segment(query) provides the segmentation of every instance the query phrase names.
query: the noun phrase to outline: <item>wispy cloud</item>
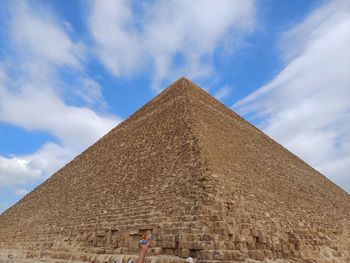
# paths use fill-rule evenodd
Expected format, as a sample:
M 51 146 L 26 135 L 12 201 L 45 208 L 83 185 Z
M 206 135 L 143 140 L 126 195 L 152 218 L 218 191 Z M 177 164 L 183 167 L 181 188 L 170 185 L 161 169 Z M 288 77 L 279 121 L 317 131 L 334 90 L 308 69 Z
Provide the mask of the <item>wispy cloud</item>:
M 29 160 L 20 159 L 15 157 L 11 158 L 7 158 L 0 156 L 0 182 L 1 182 L 0 186 L 22 185 L 30 181 L 37 180 L 41 178 L 41 171 L 36 169 L 32 169 L 29 165 Z
M 22 197 L 27 194 L 28 194 L 28 190 L 24 189 L 16 189 L 15 192 L 16 195 Z
M 214 93 L 214 97 L 218 100 L 220 100 L 226 97 L 231 94 L 231 88 L 227 85 L 219 89 Z
M 81 68 L 81 61 L 84 57 L 85 48 L 82 43 L 72 41 L 62 25 L 52 17 L 48 16 L 49 12 L 40 14 L 39 10 L 35 10 L 29 6 L 26 2 L 20 1 L 15 1 L 12 9 L 10 25 L 10 36 L 15 49 L 18 56 L 25 60 L 33 60 L 48 64 L 50 69 L 54 66 L 68 66 L 71 68 Z M 21 66 L 31 70 L 35 70 L 35 63 L 32 67 L 29 63 L 23 63 Z M 44 70 L 47 68 L 37 68 L 34 73 L 37 75 L 39 70 Z
M 12 48 L 0 66 L 0 121 L 31 131 L 42 131 L 54 136 L 57 142 L 47 142 L 34 153 L 26 155 L 0 156 L 0 187 L 22 185 L 37 180 L 41 180 L 52 173 L 97 139 L 103 135 L 120 121 L 117 117 L 101 114 L 88 107 L 96 103 L 103 103 L 103 97 L 98 83 L 89 77 L 84 68 L 84 63 L 86 59 L 84 44 L 72 40 L 72 39 L 64 24 L 34 9 L 27 2 L 17 1 L 11 5 L 9 26 L 7 32 Z M 76 79 L 80 79 L 81 87 L 71 94 L 82 98 L 84 106 L 76 106 L 65 103 L 64 93 L 70 86 L 61 75 L 62 70 L 70 70 Z
M 210 78 L 214 71 L 212 64 L 212 56 L 216 49 L 228 39 L 232 42 L 239 42 L 240 37 L 246 33 L 251 31 L 255 22 L 254 0 L 242 1 L 223 0 L 217 1 L 203 0 L 199 1 L 173 0 L 167 1 L 159 0 L 146 3 L 139 9 L 135 11 L 130 1 L 119 1 L 105 0 L 103 1 L 92 1 L 89 22 L 89 27 L 96 44 L 96 51 L 101 61 L 110 72 L 116 76 L 124 76 L 150 65 L 153 73 L 153 88 L 159 91 L 159 85 L 162 81 L 176 78 L 182 75 L 186 75 L 193 79 L 204 78 Z
M 281 45 L 283 51 L 282 56 L 286 59 L 287 65 L 272 81 L 235 104 L 233 108 L 243 114 L 252 113 L 259 119 L 263 119 L 260 124 L 264 131 L 325 174 L 348 191 L 350 191 L 350 183 L 348 171 L 350 166 L 350 55 L 348 48 L 350 41 L 350 2 L 345 0 L 330 1 L 315 11 L 301 23 L 284 34 Z

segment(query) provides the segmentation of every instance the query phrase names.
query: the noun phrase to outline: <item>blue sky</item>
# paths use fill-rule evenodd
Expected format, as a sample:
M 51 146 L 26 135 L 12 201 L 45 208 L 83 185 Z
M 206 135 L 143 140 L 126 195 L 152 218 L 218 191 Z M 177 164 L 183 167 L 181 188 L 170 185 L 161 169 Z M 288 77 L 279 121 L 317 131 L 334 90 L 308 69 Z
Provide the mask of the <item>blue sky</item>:
M 323 0 L 207 1 L 164 0 L 142 1 L 43 1 L 0 1 L 0 213 L 12 205 L 78 154 L 156 95 L 161 90 L 181 76 L 186 76 L 235 111 L 346 190 L 350 191 L 350 87 L 350 54 L 348 46 L 350 42 L 350 2 L 346 0 L 327 1 Z

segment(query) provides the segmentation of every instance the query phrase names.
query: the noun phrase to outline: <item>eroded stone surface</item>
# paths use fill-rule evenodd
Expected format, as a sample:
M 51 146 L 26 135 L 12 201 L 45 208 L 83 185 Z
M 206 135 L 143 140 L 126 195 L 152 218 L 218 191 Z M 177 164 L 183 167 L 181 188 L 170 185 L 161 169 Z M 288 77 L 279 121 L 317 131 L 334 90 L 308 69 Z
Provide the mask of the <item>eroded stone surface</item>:
M 206 262 L 350 262 L 350 199 L 349 195 L 295 156 L 186 79 L 180 79 L 60 170 L 0 216 L 0 251 L 6 259 L 6 253 L 23 253 L 17 258 L 52 258 L 90 262 L 94 259 L 98 262 L 111 262 L 114 256 L 126 261 L 128 256 L 137 254 L 140 233 L 153 232 L 156 237 L 147 262 L 183 262 L 186 257 L 191 256 Z

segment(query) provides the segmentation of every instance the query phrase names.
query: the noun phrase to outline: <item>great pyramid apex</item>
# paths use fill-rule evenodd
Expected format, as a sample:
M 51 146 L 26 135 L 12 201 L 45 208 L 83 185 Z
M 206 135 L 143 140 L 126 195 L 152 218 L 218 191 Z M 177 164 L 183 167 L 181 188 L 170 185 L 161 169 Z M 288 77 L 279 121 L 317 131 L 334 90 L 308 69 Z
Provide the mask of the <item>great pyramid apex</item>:
M 185 78 L 180 78 L 94 144 L 0 216 L 0 259 L 11 256 L 17 262 L 28 262 L 23 258 L 32 258 L 70 260 L 82 262 L 110 262 L 117 257 L 121 263 L 136 257 L 140 234 L 152 232 L 156 237 L 147 262 L 170 263 L 185 262 L 186 257 L 190 256 L 201 262 L 350 262 L 350 196 L 322 175 L 190 81 Z

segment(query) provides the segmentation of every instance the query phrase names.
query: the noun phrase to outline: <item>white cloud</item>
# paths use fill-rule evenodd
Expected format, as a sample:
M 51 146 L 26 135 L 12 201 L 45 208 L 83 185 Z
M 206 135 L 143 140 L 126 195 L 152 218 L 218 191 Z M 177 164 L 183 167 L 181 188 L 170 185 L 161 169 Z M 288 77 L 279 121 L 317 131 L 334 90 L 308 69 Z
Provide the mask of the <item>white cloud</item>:
M 40 170 L 45 175 L 50 175 L 57 170 L 62 167 L 65 163 L 73 158 L 76 154 L 76 150 L 65 145 L 61 146 L 52 142 L 48 142 L 42 146 L 39 150 L 32 154 L 26 156 L 22 156 L 22 158 L 28 161 L 29 167 L 33 170 Z
M 47 142 L 37 151 L 28 155 L 21 155 L 9 157 L 0 156 L 0 188 L 9 186 L 24 185 L 31 182 L 38 182 L 45 179 L 64 165 L 78 153 L 77 150 L 66 146 L 61 146 L 51 142 Z
M 21 0 L 12 5 L 10 24 L 8 30 L 9 40 L 13 46 L 9 56 L 0 66 L 0 121 L 28 130 L 45 132 L 55 137 L 57 143 L 47 142 L 34 153 L 26 155 L 0 156 L 0 187 L 22 185 L 46 178 L 103 135 L 119 122 L 119 118 L 95 112 L 95 111 L 87 107 L 92 104 L 104 102 L 100 86 L 85 73 L 83 63 L 85 59 L 83 45 L 72 40 L 68 33 L 63 29 L 65 25 L 32 8 Z M 60 71 L 63 67 L 75 72 L 75 77 L 81 80 L 82 87 L 74 93 L 84 100 L 86 106 L 76 106 L 66 103 L 63 98 L 63 91 L 68 88 L 60 76 Z
M 90 78 L 83 78 L 78 81 L 79 86 L 75 90 L 75 95 L 81 98 L 83 102 L 90 106 L 94 105 L 98 105 L 105 109 L 106 107 L 107 109 L 107 104 L 104 99 L 102 92 L 102 88 L 99 83 L 98 83 L 94 80 Z
M 11 158 L 7 158 L 0 156 L 0 187 L 6 186 L 17 185 L 22 185 L 31 181 L 36 180 L 41 178 L 42 174 L 40 170 L 36 169 L 31 169 L 29 166 L 29 161 L 21 159 L 15 157 Z
M 38 130 L 47 132 L 58 138 L 65 145 L 76 149 L 80 149 L 87 146 L 97 138 L 103 135 L 117 123 L 117 119 L 110 117 L 104 117 L 87 108 L 71 106 L 67 105 L 52 91 L 27 85 L 18 93 L 3 92 L 0 101 L 0 120 L 20 126 L 28 130 Z
M 118 1 L 106 0 L 104 1 L 92 1 L 89 27 L 96 44 L 96 51 L 100 59 L 109 71 L 116 76 L 124 75 L 139 70 L 147 65 L 152 65 L 154 72 L 153 87 L 157 89 L 161 82 L 184 74 L 192 78 L 210 78 L 214 70 L 211 64 L 214 51 L 227 39 L 238 42 L 239 38 L 245 33 L 250 31 L 254 25 L 254 0 L 242 1 L 223 0 L 217 1 L 204 0 L 198 1 L 174 0 L 168 1 L 160 0 L 146 3 L 137 12 L 133 10 L 131 1 Z
M 16 189 L 15 191 L 15 195 L 22 197 L 26 195 L 27 193 L 28 195 L 28 190 L 24 189 Z
M 348 172 L 350 165 L 350 54 L 348 48 L 350 41 L 350 1 L 340 0 L 330 2 L 315 11 L 301 23 L 297 25 L 284 35 L 281 43 L 284 57 L 288 60 L 287 66 L 269 83 L 235 104 L 233 108 L 243 114 L 254 113 L 257 118 L 263 120 L 260 124 L 264 131 L 348 191 L 350 191 L 350 179 Z
M 81 67 L 80 61 L 83 57 L 84 53 L 84 46 L 80 43 L 73 42 L 63 28 L 63 25 L 59 26 L 58 22 L 44 13 L 39 14 L 38 10 L 35 10 L 22 1 L 17 1 L 12 11 L 11 32 L 11 36 L 14 44 L 22 49 L 17 49 L 16 52 L 27 58 L 62 66 L 63 65 L 69 66 L 73 68 L 77 68 Z M 31 67 L 27 63 L 26 66 Z

